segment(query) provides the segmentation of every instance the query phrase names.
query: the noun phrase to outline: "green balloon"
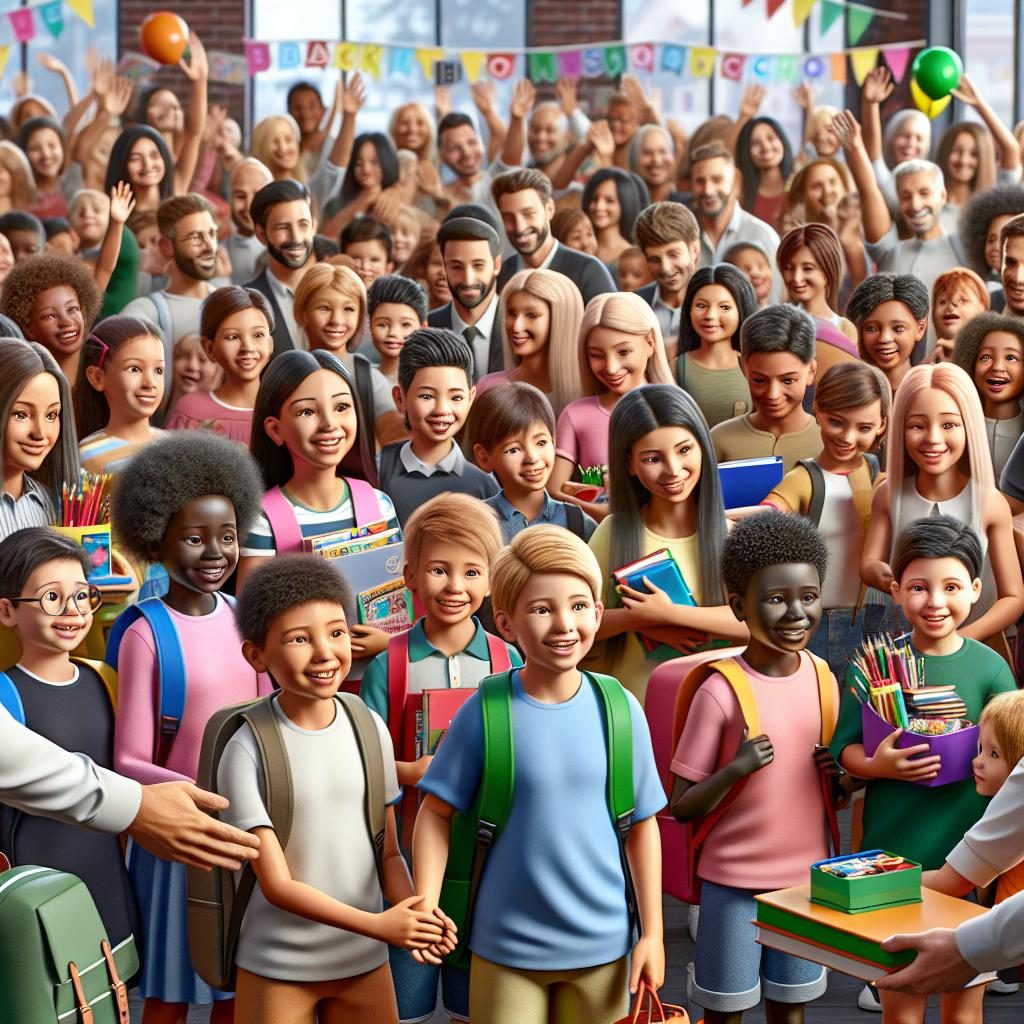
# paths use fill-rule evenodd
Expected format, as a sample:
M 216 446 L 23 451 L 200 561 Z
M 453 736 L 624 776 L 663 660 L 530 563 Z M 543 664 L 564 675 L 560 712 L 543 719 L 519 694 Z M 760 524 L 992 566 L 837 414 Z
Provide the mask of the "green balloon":
M 963 64 L 958 54 L 947 47 L 932 47 L 919 52 L 912 65 L 912 75 L 920 88 L 931 100 L 939 100 L 949 95 L 951 91 L 957 87 L 964 70 Z

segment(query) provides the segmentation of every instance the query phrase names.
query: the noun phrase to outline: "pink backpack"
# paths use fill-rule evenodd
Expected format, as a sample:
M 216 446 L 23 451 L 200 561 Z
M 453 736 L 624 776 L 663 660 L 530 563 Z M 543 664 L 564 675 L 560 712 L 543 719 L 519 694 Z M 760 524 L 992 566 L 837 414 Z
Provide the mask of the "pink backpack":
M 262 505 L 273 534 L 277 553 L 301 553 L 303 549 L 303 538 L 294 506 L 284 495 L 280 487 L 275 487 L 264 493 Z M 345 477 L 353 507 L 355 524 L 361 526 L 380 520 L 382 513 L 374 488 L 364 481 Z

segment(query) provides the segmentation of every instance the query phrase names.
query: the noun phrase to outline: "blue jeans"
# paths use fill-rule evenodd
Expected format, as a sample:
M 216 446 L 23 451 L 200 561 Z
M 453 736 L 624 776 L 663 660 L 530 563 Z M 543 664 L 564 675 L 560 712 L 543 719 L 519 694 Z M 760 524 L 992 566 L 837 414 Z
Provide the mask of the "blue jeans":
M 437 1003 L 438 981 L 441 981 L 442 1003 L 449 1015 L 457 1019 L 469 1020 L 469 972 L 446 964 L 439 966 L 421 964 L 414 960 L 408 950 L 389 946 L 389 959 L 398 1005 L 400 1020 L 405 1024 L 428 1020 L 434 1013 Z
M 888 632 L 895 636 L 905 632 L 908 627 L 900 609 L 895 606 L 890 596 L 884 596 L 884 603 L 863 605 L 855 617 L 853 608 L 834 608 L 825 610 L 821 621 L 808 647 L 810 651 L 827 661 L 838 682 L 842 685 L 849 660 L 863 641 L 865 633 Z M 878 597 L 879 591 L 871 591 L 873 599 Z

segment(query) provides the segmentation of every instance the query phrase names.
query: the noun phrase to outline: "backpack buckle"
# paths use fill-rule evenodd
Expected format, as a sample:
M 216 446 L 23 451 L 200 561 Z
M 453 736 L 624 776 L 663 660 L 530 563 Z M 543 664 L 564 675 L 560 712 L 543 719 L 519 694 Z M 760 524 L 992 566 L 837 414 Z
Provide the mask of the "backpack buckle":
M 109 942 L 104 939 L 101 944 L 101 950 L 105 960 L 110 980 L 110 987 L 118 1015 L 118 1024 L 129 1024 L 129 1010 L 127 988 L 124 982 L 120 979 L 115 960 Z
M 633 822 L 634 808 L 625 812 L 617 818 L 616 825 L 619 835 L 624 841 L 630 832 Z
M 478 819 L 477 836 L 477 846 L 482 852 L 486 852 L 493 843 L 497 829 L 496 824 L 489 822 L 482 818 Z

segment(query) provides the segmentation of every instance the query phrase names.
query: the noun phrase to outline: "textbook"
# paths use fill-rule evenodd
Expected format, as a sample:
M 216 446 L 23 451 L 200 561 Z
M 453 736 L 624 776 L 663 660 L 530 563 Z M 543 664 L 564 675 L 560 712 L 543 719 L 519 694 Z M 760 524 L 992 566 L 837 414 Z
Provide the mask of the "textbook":
M 723 497 L 724 507 L 728 509 L 759 505 L 767 496 L 783 479 L 783 460 L 778 455 L 718 463 L 718 467 Z
M 471 695 L 477 691 L 473 686 L 464 688 L 439 688 L 427 689 L 422 692 L 422 710 L 418 718 L 417 757 L 427 754 L 433 755 L 436 751 L 457 712 Z
M 359 623 L 375 627 L 393 635 L 404 632 L 410 628 L 413 620 L 412 599 L 402 576 L 397 576 L 388 581 L 357 594 L 356 598 L 358 618 Z
M 922 902 L 852 914 L 811 902 L 809 884 L 757 895 L 756 939 L 762 945 L 795 955 L 868 982 L 899 969 L 913 961 L 914 951 L 886 952 L 880 946 L 886 938 L 901 933 L 918 933 L 934 928 L 953 928 L 986 912 L 986 908 L 927 889 L 922 889 Z M 977 975 L 966 987 L 989 982 L 994 974 Z
M 674 558 L 668 549 L 660 549 L 612 572 L 613 576 L 617 584 L 624 584 L 637 591 L 648 592 L 643 581 L 645 577 L 657 588 L 666 592 L 674 604 L 688 606 L 696 606 L 696 602 Z M 640 640 L 647 652 L 651 652 L 664 645 L 640 633 Z

